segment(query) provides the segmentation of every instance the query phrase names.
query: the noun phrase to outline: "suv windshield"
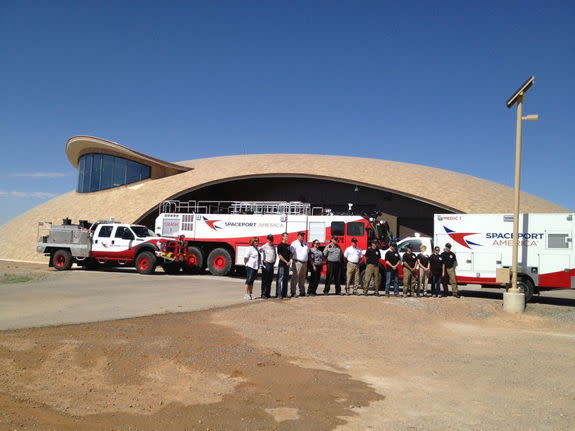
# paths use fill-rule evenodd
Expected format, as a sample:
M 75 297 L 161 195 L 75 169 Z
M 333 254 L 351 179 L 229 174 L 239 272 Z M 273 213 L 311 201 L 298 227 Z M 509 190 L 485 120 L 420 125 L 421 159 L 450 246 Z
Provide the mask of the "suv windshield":
M 143 238 L 148 237 L 156 236 L 156 234 L 145 226 L 131 226 L 132 231 L 139 237 Z

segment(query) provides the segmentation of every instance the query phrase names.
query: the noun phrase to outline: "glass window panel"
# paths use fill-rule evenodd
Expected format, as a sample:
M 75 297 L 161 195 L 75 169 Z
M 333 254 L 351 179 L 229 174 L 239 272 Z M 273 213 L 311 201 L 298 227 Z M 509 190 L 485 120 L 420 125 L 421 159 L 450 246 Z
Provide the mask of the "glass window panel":
M 90 191 L 96 191 L 100 190 L 100 182 L 101 168 L 102 154 L 92 154 L 92 167 L 91 178 Z
M 569 235 L 567 234 L 554 234 L 548 233 L 547 236 L 548 244 L 548 248 L 569 248 L 569 243 L 567 240 Z
M 413 247 L 413 251 L 417 253 L 419 252 L 421 244 L 421 240 L 411 240 L 408 242 L 404 243 L 399 246 L 398 251 L 400 253 L 404 253 L 407 251 L 407 247 L 410 245 Z
M 348 230 L 348 235 L 353 236 L 363 236 L 364 234 L 364 224 L 360 222 L 349 222 L 348 225 L 347 232 Z
M 100 182 L 100 189 L 106 189 L 111 188 L 113 183 L 114 163 L 114 157 L 107 155 L 102 155 L 102 168 Z
M 141 180 L 143 180 L 151 177 L 151 169 L 150 167 L 145 165 L 141 165 L 142 167 L 142 175 Z
M 111 237 L 113 226 L 109 226 L 107 225 L 101 227 L 99 232 L 98 237 Z
M 334 236 L 342 236 L 344 235 L 344 231 L 345 223 L 343 222 L 332 222 L 331 225 L 331 235 Z
M 81 156 L 80 160 L 78 172 L 77 192 L 82 193 L 83 191 L 83 183 L 85 164 L 85 158 Z
M 126 184 L 132 183 L 140 180 L 140 167 L 141 165 L 137 163 L 130 160 L 129 161 L 128 159 L 127 164 Z
M 85 159 L 84 175 L 83 184 L 83 192 L 89 192 L 90 190 L 91 171 L 92 161 L 92 156 L 93 155 L 89 154 L 82 157 Z
M 114 157 L 114 168 L 113 183 L 113 187 L 121 186 L 126 183 L 126 164 L 127 160 L 125 159 Z

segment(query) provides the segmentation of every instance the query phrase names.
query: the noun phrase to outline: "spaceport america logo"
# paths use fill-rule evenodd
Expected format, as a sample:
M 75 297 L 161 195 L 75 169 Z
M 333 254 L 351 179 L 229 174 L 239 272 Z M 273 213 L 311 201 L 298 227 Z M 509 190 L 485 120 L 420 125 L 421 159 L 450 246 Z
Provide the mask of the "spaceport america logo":
M 208 226 L 212 229 L 216 231 L 219 229 L 222 229 L 222 227 L 214 225 L 221 220 L 210 220 L 203 216 L 203 219 Z
M 477 246 L 481 246 L 481 244 L 478 244 L 465 239 L 466 236 L 478 234 L 476 233 L 457 233 L 454 231 L 444 226 L 444 228 L 446 232 L 449 236 L 451 238 L 457 243 L 467 248 L 471 249 L 470 245 Z

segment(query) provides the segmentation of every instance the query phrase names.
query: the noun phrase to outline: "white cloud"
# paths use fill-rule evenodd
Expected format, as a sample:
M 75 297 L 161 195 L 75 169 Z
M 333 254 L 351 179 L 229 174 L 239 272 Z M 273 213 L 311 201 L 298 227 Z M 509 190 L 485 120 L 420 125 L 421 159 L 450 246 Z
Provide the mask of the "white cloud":
M 70 175 L 69 173 L 47 172 L 37 172 L 33 173 L 22 173 L 14 174 L 11 176 L 15 177 L 19 177 L 40 178 L 56 178 L 65 177 Z
M 30 192 L 12 191 L 8 191 L 0 190 L 0 197 L 28 198 L 43 199 L 49 199 L 57 196 L 56 194 L 47 192 Z

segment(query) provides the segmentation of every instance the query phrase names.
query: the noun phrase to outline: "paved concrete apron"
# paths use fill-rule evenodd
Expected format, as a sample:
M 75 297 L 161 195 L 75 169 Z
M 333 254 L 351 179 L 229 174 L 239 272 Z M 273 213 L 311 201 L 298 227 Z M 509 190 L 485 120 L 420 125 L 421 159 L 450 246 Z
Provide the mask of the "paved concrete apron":
M 192 311 L 230 305 L 243 302 L 243 279 L 226 277 L 177 275 L 169 275 L 161 273 L 154 275 L 140 275 L 132 271 L 105 272 L 77 270 L 52 274 L 48 279 L 22 283 L 0 285 L 0 330 L 100 321 L 144 316 L 169 312 Z

